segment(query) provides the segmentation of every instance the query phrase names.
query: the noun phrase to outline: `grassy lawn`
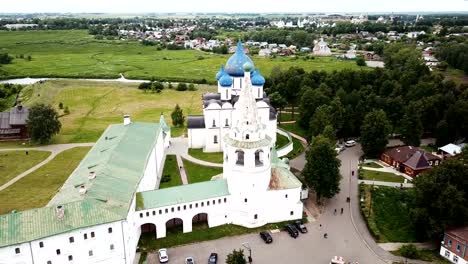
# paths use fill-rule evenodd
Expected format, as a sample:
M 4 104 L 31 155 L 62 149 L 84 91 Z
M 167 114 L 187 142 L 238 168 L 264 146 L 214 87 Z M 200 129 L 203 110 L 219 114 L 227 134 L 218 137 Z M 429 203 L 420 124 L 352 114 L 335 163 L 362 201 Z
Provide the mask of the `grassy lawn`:
M 165 238 L 155 239 L 155 233 L 145 233 L 141 235 L 139 243 L 140 250 L 144 252 L 156 250 L 162 248 L 167 248 L 192 243 L 217 239 L 228 236 L 235 236 L 250 233 L 258 232 L 263 230 L 280 229 L 286 224 L 294 221 L 289 221 L 273 224 L 268 224 L 264 226 L 256 228 L 247 228 L 230 224 L 209 228 L 208 228 L 206 224 L 194 224 L 192 232 L 183 234 L 179 227 L 177 230 L 172 229 L 168 229 Z
M 29 150 L 27 156 L 25 151 L 0 151 L 0 172 L 1 170 L 0 179 L 0 185 L 2 185 L 10 180 L 19 174 L 27 170 L 46 159 L 51 153 L 47 151 L 39 151 Z
M 154 47 L 141 45 L 138 41 L 104 40 L 97 40 L 85 30 L 55 30 L 53 31 L 6 31 L 0 32 L 0 45 L 2 51 L 14 56 L 21 54 L 32 56 L 32 60 L 20 59 L 15 59 L 13 63 L 2 67 L 5 72 L 5 77 L 45 77 L 49 76 L 66 77 L 80 77 L 117 78 L 120 72 L 128 78 L 142 78 L 149 79 L 153 77 L 160 79 L 174 80 L 202 80 L 215 81 L 215 74 L 230 55 L 213 54 L 194 50 L 158 50 Z M 338 60 L 333 57 L 317 57 L 313 60 L 306 60 L 285 57 L 271 58 L 264 58 L 253 56 L 255 66 L 259 68 L 266 77 L 273 69 L 279 67 L 285 69 L 295 66 L 303 68 L 307 71 L 318 70 L 333 71 L 347 68 L 352 69 L 359 69 L 354 61 L 348 61 Z
M 181 91 L 166 89 L 159 93 L 146 93 L 141 90 L 137 89 L 138 84 L 130 83 L 102 82 L 96 82 L 72 80 L 57 80 L 33 85 L 24 89 L 22 93 L 23 101 L 27 106 L 39 102 L 49 104 L 57 108 L 60 102 L 69 107 L 70 114 L 61 117 L 62 129 L 55 139 L 54 143 L 87 142 L 92 142 L 96 141 L 109 124 L 121 123 L 123 114 L 131 114 L 132 121 L 151 122 L 158 122 L 161 112 L 165 115 L 166 122 L 170 125 L 172 121 L 170 115 L 177 103 L 183 110 L 184 115 L 202 113 L 202 108 L 200 101 L 201 95 L 208 91 L 215 91 L 214 86 L 202 85 L 197 85 L 198 91 Z M 185 128 L 176 128 L 171 131 L 173 136 L 181 135 Z
M 405 178 L 399 175 L 393 174 L 394 173 L 375 171 L 362 169 L 361 172 L 363 181 L 364 180 L 371 180 L 388 182 L 392 182 L 403 183 Z
M 184 168 L 187 175 L 188 181 L 190 183 L 195 183 L 200 182 L 207 181 L 211 180 L 212 177 L 222 173 L 222 168 L 214 167 L 209 167 L 196 164 L 186 160 L 183 160 Z
M 412 207 L 411 202 L 411 190 L 403 190 L 396 188 L 377 186 L 379 187 L 373 187 L 369 185 L 359 185 L 361 196 L 365 198 L 361 202 L 361 211 L 367 222 L 368 228 L 378 243 L 393 242 L 417 242 L 416 235 L 413 227 L 412 227 L 409 209 Z
M 384 167 L 375 162 L 367 162 L 362 165 L 365 167 L 378 168 L 382 168 Z
M 283 129 L 298 135 L 304 138 L 306 138 L 306 131 L 300 127 L 297 123 L 290 123 L 286 124 L 279 124 L 278 126 Z
M 178 167 L 176 157 L 175 155 L 167 155 L 166 158 L 161 181 L 159 188 L 159 189 L 182 185 L 182 181 L 180 176 Z M 164 182 L 163 182 L 165 178 L 169 180 Z
M 63 152 L 58 155 L 51 161 L 34 172 L 23 178 L 3 191 L 0 191 L 0 215 L 14 210 L 24 210 L 41 207 L 45 206 L 60 188 L 82 159 L 86 155 L 90 148 L 91 147 L 77 147 Z
M 199 148 L 201 149 L 189 149 L 188 152 L 189 155 L 197 159 L 215 163 L 219 163 L 222 164 L 223 162 L 223 152 L 217 152 L 209 153 L 203 152 L 203 149 Z
M 276 149 L 277 149 L 281 148 L 289 143 L 289 141 L 287 137 L 282 135 L 278 133 L 276 135 L 276 147 L 275 145 Z
M 418 253 L 419 255 L 417 259 L 425 261 L 429 261 L 435 264 L 451 264 L 451 262 L 441 256 L 440 257 L 439 250 L 418 250 Z M 399 250 L 395 251 L 391 251 L 392 254 L 399 256 L 401 256 L 401 254 Z
M 283 112 L 279 113 L 278 112 L 278 117 L 280 122 L 288 121 L 292 121 L 296 120 L 296 119 L 299 114 L 298 112 L 295 112 L 294 116 L 294 120 L 292 117 L 292 113 L 288 113 Z

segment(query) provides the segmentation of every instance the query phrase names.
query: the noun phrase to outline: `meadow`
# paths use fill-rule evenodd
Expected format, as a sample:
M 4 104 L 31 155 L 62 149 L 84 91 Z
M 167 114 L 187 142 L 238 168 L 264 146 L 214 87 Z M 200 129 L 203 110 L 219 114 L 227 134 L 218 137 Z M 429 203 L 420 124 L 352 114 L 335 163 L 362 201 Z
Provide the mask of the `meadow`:
M 153 77 L 160 80 L 177 81 L 199 81 L 204 79 L 211 83 L 215 81 L 214 77 L 220 66 L 225 63 L 229 55 L 222 55 L 193 50 L 158 50 L 154 47 L 141 45 L 138 41 L 118 40 L 98 40 L 84 30 L 70 30 L 66 31 L 36 31 L 0 32 L 0 52 L 6 52 L 14 56 L 23 55 L 25 59 L 15 58 L 12 64 L 2 66 L 0 70 L 0 77 L 4 79 L 18 77 L 55 77 L 86 78 L 117 78 L 121 72 L 126 78 L 139 79 L 149 79 Z M 347 68 L 357 69 L 359 67 L 352 61 L 346 61 L 338 60 L 332 57 L 317 57 L 312 60 L 304 60 L 300 58 L 283 57 L 271 58 L 263 58 L 256 56 L 252 56 L 256 67 L 266 76 L 278 68 L 287 69 L 292 66 L 303 67 L 306 71 L 319 70 L 331 71 Z M 31 56 L 32 60 L 28 61 L 26 56 Z
M 202 85 L 196 85 L 197 91 L 178 91 L 170 89 L 165 89 L 160 93 L 145 92 L 136 88 L 139 84 L 129 83 L 80 81 L 76 80 L 51 80 L 44 83 L 31 85 L 22 91 L 22 98 L 25 105 L 32 105 L 36 103 L 43 103 L 53 105 L 61 115 L 60 119 L 62 126 L 60 133 L 54 138 L 54 143 L 89 142 L 95 142 L 106 128 L 110 124 L 123 122 L 123 114 L 130 114 L 132 121 L 149 122 L 158 122 L 162 112 L 168 125 L 172 122 L 170 115 L 177 103 L 183 110 L 184 115 L 202 113 L 202 106 L 200 102 L 201 95 L 208 91 L 215 91 L 214 86 Z M 174 137 L 183 134 L 184 128 L 172 127 L 171 132 Z M 58 107 L 60 102 L 71 111 L 67 116 Z

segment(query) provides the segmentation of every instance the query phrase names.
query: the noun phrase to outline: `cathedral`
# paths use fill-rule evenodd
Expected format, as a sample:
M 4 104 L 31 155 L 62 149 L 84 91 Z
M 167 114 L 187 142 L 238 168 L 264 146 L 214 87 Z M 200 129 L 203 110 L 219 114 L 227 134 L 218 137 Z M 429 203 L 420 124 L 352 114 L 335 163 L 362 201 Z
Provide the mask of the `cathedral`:
M 132 122 L 129 116 L 124 116 L 124 123 L 110 125 L 52 199 L 46 207 L 0 215 L 0 264 L 20 263 L 24 264 L 87 263 L 132 264 L 134 260 L 140 236 L 144 233 L 157 239 L 166 237 L 168 228 L 180 227 L 183 233 L 191 232 L 194 225 L 201 220 L 206 222 L 209 228 L 222 225 L 231 224 L 252 228 L 271 223 L 302 218 L 303 206 L 301 199 L 302 184 L 290 171 L 287 163 L 281 159 L 275 147 L 276 132 L 276 115 L 263 91 L 264 79 L 254 67 L 253 62 L 243 52 L 239 42 L 237 51 L 217 75 L 218 83 L 218 94 L 204 95 L 204 116 L 190 117 L 192 146 L 202 147 L 207 151 L 223 151 L 223 173 L 208 181 L 159 189 L 167 151 L 171 140 L 170 130 L 162 116 L 158 123 Z

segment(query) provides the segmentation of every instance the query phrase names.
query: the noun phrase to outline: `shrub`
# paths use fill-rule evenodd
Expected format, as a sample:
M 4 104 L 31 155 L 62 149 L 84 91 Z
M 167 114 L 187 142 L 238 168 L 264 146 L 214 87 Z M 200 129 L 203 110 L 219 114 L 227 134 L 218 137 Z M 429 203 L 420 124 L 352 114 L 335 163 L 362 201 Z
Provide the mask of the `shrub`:
M 195 84 L 191 83 L 188 85 L 188 90 L 191 91 L 196 91 L 197 90 L 194 85 Z
M 70 114 L 70 111 L 68 106 L 66 106 L 64 110 L 64 112 L 66 115 Z
M 60 108 L 58 109 L 63 109 L 63 104 L 64 103 L 60 102 L 58 107 Z
M 419 258 L 419 254 L 418 250 L 414 244 L 407 244 L 409 245 L 405 245 L 401 246 L 399 250 L 401 255 L 404 257 L 412 259 L 416 259 Z
M 179 91 L 186 91 L 188 88 L 186 84 L 184 83 L 179 83 L 177 86 L 176 90 Z

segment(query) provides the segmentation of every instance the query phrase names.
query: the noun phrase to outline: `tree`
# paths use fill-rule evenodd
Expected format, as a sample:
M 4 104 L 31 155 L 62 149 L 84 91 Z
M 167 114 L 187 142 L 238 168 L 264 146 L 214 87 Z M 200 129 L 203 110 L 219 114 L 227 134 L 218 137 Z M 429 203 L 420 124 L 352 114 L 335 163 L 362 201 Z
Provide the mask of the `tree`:
M 183 126 L 185 119 L 184 114 L 183 116 L 183 111 L 177 103 L 174 110 L 171 114 L 172 121 L 173 125 L 179 127 L 179 126 Z
M 287 105 L 287 102 L 285 98 L 283 98 L 279 92 L 274 92 L 269 95 L 271 105 L 276 109 L 279 110 L 281 116 L 281 112 L 283 108 Z
M 186 91 L 188 89 L 187 84 L 183 83 L 178 83 L 176 90 L 179 91 Z
M 446 160 L 438 166 L 423 173 L 413 181 L 414 185 L 414 206 L 411 212 L 411 217 L 417 233 L 422 239 L 433 238 L 440 236 L 446 228 L 468 225 L 468 191 L 468 167 L 466 163 L 468 156 L 468 148 L 465 148 L 459 156 L 453 159 Z
M 326 125 L 321 135 L 328 139 L 332 142 L 334 142 L 336 141 L 336 137 L 335 130 L 331 125 Z
M 309 133 L 310 137 L 313 137 L 318 135 L 321 134 L 326 126 L 332 126 L 332 118 L 331 107 L 327 105 L 322 105 L 317 108 L 310 121 L 310 126 Z
M 357 57 L 356 60 L 356 64 L 359 66 L 366 66 L 366 63 L 363 57 Z
M 10 64 L 12 62 L 13 58 L 12 56 L 11 56 L 7 53 L 0 53 L 0 64 Z
M 151 88 L 152 90 L 158 92 L 156 93 L 160 93 L 164 88 L 164 85 L 160 82 L 156 81 L 152 83 L 151 84 Z
M 421 142 L 421 138 L 423 133 L 423 128 L 420 116 L 417 109 L 414 104 L 410 104 L 408 108 L 407 106 L 406 112 L 401 121 L 401 130 L 402 140 L 406 145 L 419 146 Z
M 321 90 L 317 89 L 308 88 L 304 88 L 305 90 L 301 98 L 299 106 L 299 115 L 298 124 L 304 129 L 308 130 L 310 125 L 310 120 L 313 115 L 318 107 L 325 104 L 328 104 L 330 100 Z
M 388 143 L 388 135 L 391 130 L 391 126 L 384 111 L 382 110 L 374 110 L 366 115 L 364 119 L 363 123 L 361 127 L 361 136 L 360 140 L 364 154 L 369 157 L 375 157 L 381 154 L 385 148 Z
M 245 264 L 247 263 L 245 259 L 244 254 L 242 249 L 238 249 L 240 250 L 235 250 L 229 254 L 227 255 L 226 262 L 228 264 Z
M 330 140 L 320 135 L 313 139 L 309 149 L 306 154 L 306 159 L 307 161 L 304 169 L 302 173 L 306 182 L 316 193 L 318 202 L 322 197 L 331 198 L 340 191 L 339 183 L 341 179 L 341 176 L 339 172 L 339 168 L 341 163 L 339 159 L 336 158 L 336 151 L 334 150 L 334 146 Z
M 61 123 L 59 120 L 59 116 L 56 110 L 49 105 L 41 104 L 36 104 L 30 108 L 29 114 L 27 122 L 28 129 L 32 140 L 41 144 L 49 143 L 53 136 L 59 132 L 61 128 Z
M 188 86 L 188 90 L 191 91 L 196 91 L 196 89 L 193 83 L 190 83 Z
M 436 140 L 436 145 L 439 147 L 441 147 L 449 143 L 453 140 L 453 135 L 452 131 L 450 131 L 448 124 L 446 120 L 442 120 L 437 123 L 435 134 Z

